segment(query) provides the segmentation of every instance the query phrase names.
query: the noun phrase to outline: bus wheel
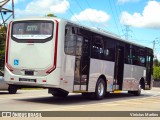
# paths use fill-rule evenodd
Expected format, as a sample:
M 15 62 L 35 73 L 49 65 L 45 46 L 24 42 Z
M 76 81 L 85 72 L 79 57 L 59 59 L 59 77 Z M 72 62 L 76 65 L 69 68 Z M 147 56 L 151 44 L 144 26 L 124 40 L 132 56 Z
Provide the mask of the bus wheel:
M 133 94 L 136 96 L 140 96 L 141 94 L 141 84 L 139 82 L 138 90 L 137 91 L 133 91 Z
M 103 79 L 101 78 L 99 78 L 96 85 L 95 94 L 95 99 L 99 100 L 104 98 L 105 94 L 105 83 Z
M 9 94 L 16 94 L 18 88 L 16 86 L 10 85 L 9 84 L 8 90 Z

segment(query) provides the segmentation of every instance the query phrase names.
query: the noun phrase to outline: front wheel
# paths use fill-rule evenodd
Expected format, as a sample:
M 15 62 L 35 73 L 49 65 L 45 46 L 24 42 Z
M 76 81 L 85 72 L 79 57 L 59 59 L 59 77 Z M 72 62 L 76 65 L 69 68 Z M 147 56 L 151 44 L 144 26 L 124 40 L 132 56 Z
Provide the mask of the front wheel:
M 96 85 L 95 94 L 95 99 L 99 100 L 104 98 L 106 90 L 105 92 L 105 90 L 106 88 L 104 80 L 101 78 L 99 78 Z

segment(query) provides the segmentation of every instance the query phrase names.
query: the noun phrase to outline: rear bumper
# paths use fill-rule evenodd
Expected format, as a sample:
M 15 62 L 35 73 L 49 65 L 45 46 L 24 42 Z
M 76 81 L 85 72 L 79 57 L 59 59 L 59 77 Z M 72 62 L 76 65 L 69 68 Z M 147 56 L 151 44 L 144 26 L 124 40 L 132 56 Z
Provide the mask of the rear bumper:
M 7 84 L 10 84 L 23 87 L 24 86 L 36 87 L 51 88 L 59 88 L 60 86 L 60 79 L 59 74 L 60 69 L 57 69 L 53 72 L 45 76 L 28 76 L 20 75 L 16 75 L 11 72 L 6 68 L 5 69 L 5 75 L 4 79 Z
M 44 84 L 46 85 L 42 84 L 35 83 L 37 84 L 33 83 L 25 83 L 17 82 L 13 82 L 7 81 L 9 82 L 5 82 L 8 84 L 17 86 L 19 88 L 59 88 L 59 86 L 53 85 Z

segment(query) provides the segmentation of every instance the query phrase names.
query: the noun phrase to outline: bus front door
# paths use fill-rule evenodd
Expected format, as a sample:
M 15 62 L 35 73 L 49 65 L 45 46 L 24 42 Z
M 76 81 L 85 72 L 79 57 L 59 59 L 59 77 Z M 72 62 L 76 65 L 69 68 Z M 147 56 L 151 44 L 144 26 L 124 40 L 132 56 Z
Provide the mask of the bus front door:
M 87 91 L 88 87 L 89 72 L 90 58 L 90 51 L 89 53 L 90 49 L 89 38 L 85 37 L 77 36 L 76 51 L 75 67 L 74 78 L 74 88 L 73 88 L 75 92 L 82 91 Z
M 120 46 L 116 46 L 116 50 L 115 55 L 116 53 L 115 57 L 115 61 L 114 74 L 113 91 L 114 90 L 122 90 L 123 78 L 124 63 L 124 47 Z

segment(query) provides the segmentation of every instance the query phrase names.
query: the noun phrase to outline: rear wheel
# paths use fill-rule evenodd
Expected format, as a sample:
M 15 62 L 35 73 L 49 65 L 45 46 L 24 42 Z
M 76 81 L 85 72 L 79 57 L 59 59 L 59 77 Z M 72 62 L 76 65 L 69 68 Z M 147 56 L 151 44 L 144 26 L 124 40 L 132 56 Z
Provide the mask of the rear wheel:
M 16 86 L 10 85 L 9 84 L 8 90 L 9 94 L 16 94 L 18 88 Z
M 106 88 L 104 80 L 101 78 L 99 78 L 96 85 L 95 94 L 95 99 L 99 100 L 104 98 L 106 90 L 105 92 L 105 90 Z

